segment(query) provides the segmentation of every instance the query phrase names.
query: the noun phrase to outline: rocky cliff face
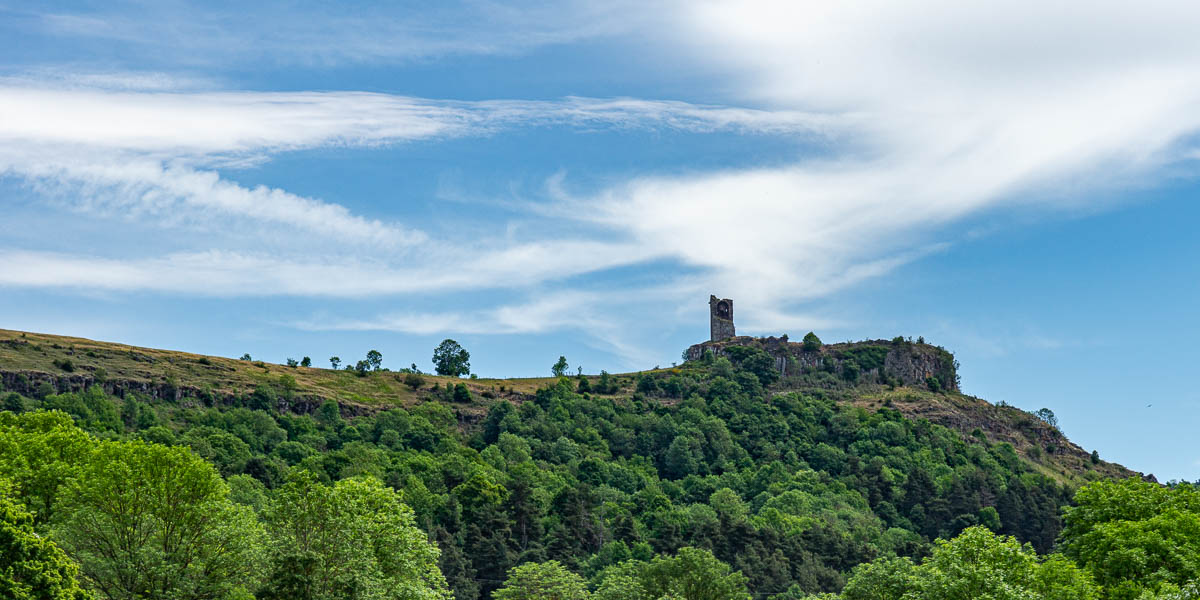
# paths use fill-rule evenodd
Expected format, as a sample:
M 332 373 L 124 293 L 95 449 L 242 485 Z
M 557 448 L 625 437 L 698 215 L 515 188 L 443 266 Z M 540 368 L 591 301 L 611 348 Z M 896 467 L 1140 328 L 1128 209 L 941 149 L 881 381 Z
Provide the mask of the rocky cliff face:
M 95 385 L 100 386 L 107 394 L 121 398 L 132 394 L 148 399 L 185 405 L 235 405 L 239 399 L 236 395 L 228 393 L 218 393 L 192 386 L 178 385 L 168 382 L 156 382 L 128 379 L 99 379 L 92 374 L 82 373 L 61 375 L 39 371 L 0 371 L 0 389 L 38 398 L 45 390 L 54 393 L 81 392 Z M 301 414 L 314 413 L 327 398 L 310 394 L 296 394 L 289 397 L 276 398 L 276 410 Z M 340 411 L 345 418 L 375 412 L 378 408 L 339 403 Z
M 738 346 L 762 349 L 773 358 L 779 371 L 784 376 L 816 371 L 824 371 L 859 380 L 873 381 L 939 390 L 959 391 L 954 356 L 940 347 L 903 340 L 878 340 L 824 345 L 814 349 L 806 349 L 804 344 L 792 342 L 785 336 L 758 338 L 742 336 L 716 342 L 705 342 L 691 346 L 687 352 L 688 360 L 701 359 L 708 350 L 716 356 L 726 356 L 730 347 Z

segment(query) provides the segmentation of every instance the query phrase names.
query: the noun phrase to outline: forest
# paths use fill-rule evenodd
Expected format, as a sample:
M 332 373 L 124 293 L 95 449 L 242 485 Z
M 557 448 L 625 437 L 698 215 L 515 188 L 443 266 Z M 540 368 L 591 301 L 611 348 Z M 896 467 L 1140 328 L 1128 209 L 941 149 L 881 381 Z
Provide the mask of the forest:
M 858 388 L 845 382 L 782 390 L 757 349 L 745 349 L 727 358 L 713 356 L 634 376 L 627 391 L 611 379 L 560 374 L 525 402 L 478 399 L 461 386 L 432 389 L 426 401 L 350 417 L 331 399 L 308 415 L 274 410 L 287 382 L 261 386 L 230 401 L 166 402 L 133 392 L 117 398 L 97 386 L 70 393 L 0 394 L 0 597 L 23 599 L 400 599 L 721 600 L 1026 598 L 1140 600 L 1200 597 L 1200 495 L 1192 486 L 1109 479 L 1092 472 L 1069 480 L 1004 444 L 904 415 L 884 402 L 871 409 L 848 401 Z M 483 402 L 487 412 L 469 421 L 455 408 L 464 402 Z

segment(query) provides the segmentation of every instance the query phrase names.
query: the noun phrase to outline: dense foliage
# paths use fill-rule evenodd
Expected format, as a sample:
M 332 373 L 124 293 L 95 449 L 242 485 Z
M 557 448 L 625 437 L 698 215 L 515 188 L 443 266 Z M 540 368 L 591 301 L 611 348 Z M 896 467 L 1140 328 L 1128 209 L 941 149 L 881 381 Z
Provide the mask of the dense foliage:
M 737 600 L 844 592 L 845 598 L 1043 597 L 1048 586 L 1062 586 L 1061 598 L 1135 598 L 1140 591 L 1171 593 L 1196 573 L 1197 549 L 1180 541 L 1185 557 L 1156 552 L 1152 541 L 1170 534 L 1154 515 L 1200 515 L 1200 507 L 1184 491 L 1155 492 L 1162 488 L 1085 488 L 1068 514 L 1063 555 L 1039 556 L 1054 551 L 1074 490 L 1042 474 L 1011 447 L 906 418 L 886 405 L 871 411 L 851 404 L 851 383 L 774 394 L 768 387 L 779 376 L 763 351 L 748 348 L 635 378 L 563 376 L 523 402 L 491 401 L 483 414 L 465 386 L 441 388 L 434 400 L 349 419 L 330 401 L 310 415 L 278 414 L 276 398 L 292 389 L 286 380 L 265 384 L 229 405 L 176 405 L 130 394 L 119 400 L 98 389 L 6 401 L 0 417 L 0 473 L 34 524 L 69 556 L 82 584 L 101 598 L 450 598 L 544 598 Z M 1133 567 L 1120 563 L 1121 535 L 1144 545 Z M 865 369 L 880 360 L 868 347 L 852 358 Z M 1127 584 L 1144 576 L 1136 567 L 1155 574 L 1155 585 Z M 467 373 L 466 358 L 451 347 L 445 356 L 464 358 L 454 374 Z M 613 394 L 627 384 L 637 392 Z

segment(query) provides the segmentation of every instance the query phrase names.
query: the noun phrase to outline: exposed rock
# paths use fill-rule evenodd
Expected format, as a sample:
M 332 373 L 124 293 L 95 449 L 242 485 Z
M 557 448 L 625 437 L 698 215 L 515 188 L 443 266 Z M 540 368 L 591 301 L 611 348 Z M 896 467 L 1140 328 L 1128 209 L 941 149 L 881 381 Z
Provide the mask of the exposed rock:
M 858 377 L 882 382 L 893 381 L 901 385 L 943 389 L 950 391 L 958 391 L 956 367 L 953 355 L 940 347 L 900 340 L 879 340 L 825 345 L 816 350 L 805 350 L 802 343 L 789 342 L 787 336 L 757 338 L 746 336 L 733 337 L 725 340 L 705 342 L 691 346 L 687 352 L 687 360 L 701 359 L 708 350 L 716 356 L 724 356 L 732 345 L 762 349 L 776 361 L 776 367 L 783 376 L 821 370 L 840 374 L 849 368 L 858 370 Z

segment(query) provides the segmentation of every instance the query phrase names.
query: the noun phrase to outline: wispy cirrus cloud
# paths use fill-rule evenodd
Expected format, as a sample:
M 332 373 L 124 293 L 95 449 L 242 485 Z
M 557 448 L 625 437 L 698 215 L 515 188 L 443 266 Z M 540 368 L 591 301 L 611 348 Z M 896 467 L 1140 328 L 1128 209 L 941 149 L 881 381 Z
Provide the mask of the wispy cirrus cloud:
M 273 153 L 324 146 L 370 146 L 433 138 L 491 134 L 509 128 L 554 126 L 585 127 L 596 125 L 647 129 L 668 128 L 701 132 L 725 131 L 781 135 L 831 135 L 851 128 L 855 115 L 787 110 L 765 110 L 630 98 L 608 99 L 573 97 L 552 101 L 494 100 L 467 102 L 359 92 L 175 92 L 119 90 L 57 86 L 5 85 L 0 79 L 0 139 L 14 144 L 65 145 L 75 148 L 115 149 L 171 157 L 239 153 Z
M 571 98 L 554 101 L 503 100 L 470 102 L 437 100 L 359 92 L 172 92 L 98 88 L 73 85 L 38 86 L 19 78 L 0 85 L 0 173 L 23 178 L 87 210 L 179 217 L 180 211 L 191 211 L 198 220 L 222 216 L 299 229 L 333 239 L 401 248 L 426 240 L 428 235 L 416 228 L 355 215 L 343 206 L 264 186 L 249 188 L 222 178 L 217 170 L 227 163 L 267 160 L 283 152 L 324 147 L 371 147 L 424 140 L 490 135 L 512 128 L 549 127 L 668 128 L 699 132 L 728 130 L 778 135 L 823 135 L 845 126 L 853 118 L 794 111 L 768 111 L 652 100 Z M 510 251 L 527 252 L 536 244 Z
M 622 34 L 639 27 L 643 13 L 634 10 L 638 5 L 621 0 L 603 3 L 570 0 L 551 2 L 520 0 L 450 0 L 434 4 L 409 2 L 332 4 L 307 0 L 298 2 L 262 1 L 249 8 L 239 3 L 192 2 L 148 3 L 124 1 L 58 7 L 33 7 L 14 12 L 16 23 L 47 35 L 99 43 L 109 49 L 142 54 L 145 60 L 162 60 L 191 65 L 238 64 L 264 60 L 280 64 L 334 65 L 348 63 L 412 62 L 459 55 L 513 55 L 538 48 Z

